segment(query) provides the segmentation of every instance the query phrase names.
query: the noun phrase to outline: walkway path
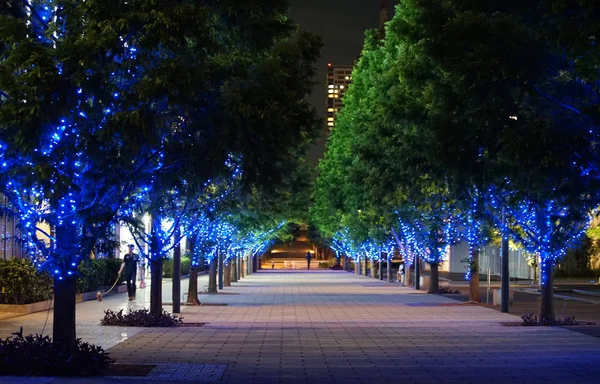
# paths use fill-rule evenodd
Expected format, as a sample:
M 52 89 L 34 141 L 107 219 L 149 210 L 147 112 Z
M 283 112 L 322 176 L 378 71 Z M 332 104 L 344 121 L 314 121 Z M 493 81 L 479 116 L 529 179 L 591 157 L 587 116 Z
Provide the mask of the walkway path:
M 503 322 L 518 323 L 519 317 L 480 307 L 460 305 L 448 298 L 427 294 L 340 271 L 265 271 L 247 277 L 218 295 L 202 295 L 202 300 L 213 305 L 183 308 L 185 322 L 207 322 L 204 327 L 165 329 L 130 329 L 126 340 L 110 348 L 111 355 L 120 363 L 163 364 L 161 374 L 154 377 L 180 382 L 196 378 L 231 383 L 506 383 L 553 383 L 592 384 L 600 381 L 600 339 L 561 328 L 503 326 Z M 104 378 L 91 380 L 43 379 L 38 383 L 86 382 L 93 383 L 132 382 Z M 90 329 L 101 328 L 89 321 Z M 80 312 L 89 310 L 82 303 Z

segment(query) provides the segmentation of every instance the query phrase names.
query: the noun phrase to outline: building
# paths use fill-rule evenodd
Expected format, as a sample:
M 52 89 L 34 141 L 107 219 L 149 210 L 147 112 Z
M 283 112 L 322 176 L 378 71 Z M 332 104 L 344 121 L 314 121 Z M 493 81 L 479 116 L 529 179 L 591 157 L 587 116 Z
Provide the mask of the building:
M 388 6 L 386 0 L 382 0 L 381 3 L 380 11 L 379 24 L 378 28 L 380 33 L 381 39 L 385 38 L 385 24 L 388 20 L 389 16 Z
M 335 66 L 329 63 L 327 73 L 327 90 L 326 109 L 327 125 L 330 130 L 335 126 L 335 120 L 338 113 L 341 109 L 343 105 L 343 97 L 351 82 L 352 70 L 352 66 Z
M 339 66 L 329 63 L 327 73 L 327 82 L 326 115 L 328 128 L 331 129 L 335 126 L 336 116 L 343 106 L 343 97 L 351 82 L 353 66 Z M 387 2 L 386 0 L 382 0 L 380 9 L 378 30 L 379 30 L 382 40 L 385 35 L 385 24 L 388 20 L 389 15 Z

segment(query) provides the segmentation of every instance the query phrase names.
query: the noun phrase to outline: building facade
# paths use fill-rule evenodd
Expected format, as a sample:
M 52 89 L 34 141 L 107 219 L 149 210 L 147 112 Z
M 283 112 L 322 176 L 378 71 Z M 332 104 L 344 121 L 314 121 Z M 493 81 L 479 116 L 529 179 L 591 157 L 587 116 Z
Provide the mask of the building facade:
M 335 126 L 335 122 L 337 115 L 343 106 L 343 97 L 351 82 L 352 78 L 352 66 L 335 66 L 329 63 L 327 73 L 327 82 L 326 115 L 328 128 L 331 129 Z

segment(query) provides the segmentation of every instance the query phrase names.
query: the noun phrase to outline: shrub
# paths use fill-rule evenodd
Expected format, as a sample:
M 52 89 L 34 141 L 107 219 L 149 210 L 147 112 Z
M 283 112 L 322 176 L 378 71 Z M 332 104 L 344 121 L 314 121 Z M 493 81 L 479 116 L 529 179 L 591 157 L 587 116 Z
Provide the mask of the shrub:
M 79 277 L 78 275 L 77 291 L 78 293 L 94 291 L 103 286 L 112 286 L 117 278 L 122 261 L 118 259 L 99 259 L 93 260 L 82 261 L 78 267 Z M 121 277 L 120 281 L 123 281 L 123 277 Z
M 595 325 L 595 322 L 584 322 L 584 323 L 576 321 L 574 316 L 570 317 L 559 318 L 551 317 L 545 317 L 539 318 L 531 313 L 521 316 L 523 326 L 560 326 L 583 325 Z
M 105 271 L 105 266 L 101 263 L 93 263 L 97 260 L 86 260 L 88 261 L 83 261 L 79 264 L 78 269 L 77 292 L 79 293 L 93 291 L 97 290 L 101 283 L 104 279 Z
M 173 259 L 166 259 L 163 264 L 163 277 L 168 278 L 173 278 Z M 189 273 L 191 266 L 191 259 L 187 256 L 182 256 L 181 259 L 181 275 L 185 275 Z
M 48 273 L 39 271 L 36 267 L 33 262 L 28 259 L 18 258 L 14 258 L 7 260 L 0 260 L 0 288 L 2 293 L 0 295 L 0 303 L 5 304 L 27 304 L 52 299 L 53 282 L 52 278 Z
M 101 325 L 110 326 L 125 326 L 148 327 L 172 327 L 181 324 L 183 320 L 183 317 L 163 311 L 161 315 L 156 316 L 150 313 L 148 309 L 130 310 L 128 314 L 123 315 L 123 309 L 117 312 L 116 312 L 109 309 L 103 312 L 105 313 L 103 320 L 101 318 Z
M 2 374 L 25 375 L 66 376 L 88 376 L 101 374 L 114 361 L 101 347 L 77 340 L 75 351 L 68 351 L 53 343 L 49 336 L 33 335 L 23 336 L 22 328 L 6 339 L 0 339 L 0 370 Z
M 451 289 L 450 287 L 443 286 L 438 289 L 437 294 L 460 294 L 460 291 Z
M 105 264 L 105 272 L 104 279 L 101 285 L 108 286 L 112 286 L 117 278 L 119 269 L 120 269 L 123 260 L 117 259 L 102 259 Z M 120 283 L 124 282 L 124 276 L 120 276 Z

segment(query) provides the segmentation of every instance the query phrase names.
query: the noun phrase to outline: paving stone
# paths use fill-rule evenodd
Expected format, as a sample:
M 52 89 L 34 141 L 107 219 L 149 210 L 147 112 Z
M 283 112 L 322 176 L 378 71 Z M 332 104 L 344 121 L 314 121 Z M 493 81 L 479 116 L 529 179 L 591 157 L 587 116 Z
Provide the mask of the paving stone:
M 598 384 L 600 375 L 600 342 L 598 338 L 561 328 L 504 327 L 500 322 L 518 322 L 520 317 L 477 306 L 441 306 L 453 300 L 343 272 L 317 271 L 288 273 L 267 271 L 251 275 L 224 289 L 229 295 L 201 295 L 202 302 L 229 304 L 225 306 L 182 307 L 184 321 L 208 323 L 200 328 L 150 329 L 128 331 L 123 341 L 118 331 L 113 331 L 110 353 L 119 363 L 137 363 L 158 364 L 146 381 L 167 382 L 213 380 L 225 383 L 415 383 L 557 383 Z M 108 332 L 92 322 L 106 305 L 124 305 L 107 302 L 78 305 L 78 330 L 85 326 L 85 336 L 94 340 Z M 104 379 L 98 383 L 123 382 L 115 379 Z M 18 320 L 28 326 L 28 317 Z M 57 378 L 53 383 L 70 382 Z M 4 326 L 0 320 L 0 335 Z

